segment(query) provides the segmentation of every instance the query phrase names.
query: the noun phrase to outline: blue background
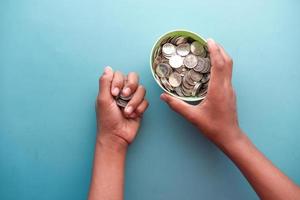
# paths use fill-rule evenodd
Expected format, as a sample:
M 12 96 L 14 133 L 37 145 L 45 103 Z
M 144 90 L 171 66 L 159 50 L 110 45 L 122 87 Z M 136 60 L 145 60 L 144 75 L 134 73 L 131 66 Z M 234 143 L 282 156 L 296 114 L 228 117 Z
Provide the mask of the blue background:
M 205 37 L 211 37 L 223 45 L 234 59 L 234 75 L 233 79 L 237 94 L 240 125 L 259 148 L 264 153 L 282 170 L 296 182 L 300 183 L 299 165 L 300 161 L 299 141 L 300 117 L 300 56 L 299 52 L 300 40 L 300 2 L 296 0 L 268 1 L 255 0 L 247 1 L 200 1 L 196 0 L 186 1 L 157 0 L 147 1 L 47 0 L 1 0 L 0 5 L 0 200 L 35 199 L 86 199 L 90 182 L 95 136 L 95 123 L 94 102 L 98 88 L 98 77 L 102 73 L 104 66 L 109 65 L 124 72 L 135 71 L 140 74 L 141 81 L 147 89 L 147 97 L 151 104 L 145 116 L 138 137 L 129 149 L 126 168 L 125 199 L 132 200 L 173 199 L 257 199 L 255 193 L 230 160 L 205 138 L 199 134 L 195 128 L 178 115 L 172 112 L 159 98 L 161 90 L 152 78 L 149 68 L 149 56 L 151 48 L 157 38 L 165 32 L 178 28 L 184 28 L 196 32 Z

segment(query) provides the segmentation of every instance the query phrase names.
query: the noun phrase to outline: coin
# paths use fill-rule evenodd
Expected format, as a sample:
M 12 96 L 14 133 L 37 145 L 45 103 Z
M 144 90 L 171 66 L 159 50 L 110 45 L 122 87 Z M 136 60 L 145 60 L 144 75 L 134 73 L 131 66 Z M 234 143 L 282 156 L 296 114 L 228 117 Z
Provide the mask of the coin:
M 204 88 L 203 85 L 202 86 L 198 92 L 198 94 L 195 94 L 199 97 L 204 97 L 207 93 L 207 88 Z
M 182 36 L 179 37 L 175 40 L 175 44 L 178 45 L 182 44 L 187 42 L 187 38 Z
M 183 71 L 184 67 L 183 64 L 181 67 L 177 68 L 175 68 L 175 71 L 179 73 L 181 73 Z
M 207 82 L 203 84 L 202 87 L 204 88 L 208 88 L 208 83 L 210 82 Z
M 185 80 L 189 85 L 195 85 L 197 82 L 190 78 L 192 77 L 187 73 L 185 77 L 186 77 Z
M 180 74 L 176 72 L 173 72 L 169 77 L 169 82 L 172 87 L 176 87 L 180 86 L 181 82 L 182 82 L 182 78 Z
M 203 58 L 199 57 L 198 58 L 198 62 L 196 66 L 196 67 L 193 68 L 195 71 L 200 72 L 204 70 L 205 66 L 205 60 Z
M 204 57 L 205 65 L 204 69 L 200 72 L 204 73 L 208 73 L 209 72 L 211 67 L 210 60 L 209 58 L 205 58 Z
M 180 88 L 182 89 L 182 92 L 184 96 L 191 96 L 192 94 L 192 89 L 188 89 L 184 87 Z
M 126 106 L 128 102 L 124 100 L 120 99 L 117 99 L 116 101 L 117 105 L 123 108 L 126 107 Z
M 176 69 L 177 68 L 181 67 L 183 64 L 183 58 L 181 56 L 177 55 L 174 55 L 170 58 L 169 63 L 171 67 Z
M 174 89 L 174 90 L 178 95 L 182 97 L 183 96 L 185 95 L 182 93 L 182 88 L 181 87 L 177 87 L 175 88 Z
M 199 42 L 198 41 L 194 41 L 191 45 L 191 52 L 195 55 L 199 56 L 204 54 L 205 50 L 203 45 Z
M 163 54 L 167 55 L 171 55 L 175 54 L 176 50 L 175 46 L 174 45 L 170 43 L 167 43 L 163 45 L 162 50 Z
M 155 70 L 157 75 L 160 77 L 167 77 L 171 72 L 171 68 L 168 64 L 164 63 L 159 63 L 156 68 L 156 70 Z
M 179 74 L 183 77 L 187 74 L 188 71 L 183 71 Z
M 190 70 L 189 73 L 191 75 L 189 75 L 192 80 L 196 82 L 202 81 L 200 80 L 203 78 L 203 74 L 197 72 L 193 70 Z
M 173 89 L 173 88 L 170 84 L 165 77 L 163 77 L 159 80 L 161 80 L 161 82 L 165 87 L 168 91 L 172 91 Z
M 183 56 L 187 56 L 190 52 L 190 44 L 188 43 L 185 43 L 181 44 L 176 47 L 176 51 L 178 55 Z
M 123 108 L 126 107 L 127 104 L 131 99 L 133 95 L 132 95 L 126 97 L 122 95 L 118 95 L 115 99 L 118 106 Z
M 193 68 L 197 65 L 198 61 L 197 57 L 195 55 L 191 54 L 188 55 L 184 58 L 183 63 L 186 67 L 191 69 L 192 68 Z
M 194 87 L 192 91 L 192 96 L 196 96 L 196 95 L 199 91 L 202 85 L 201 81 L 200 83 L 199 81 Z
M 202 83 L 207 83 L 209 81 L 210 77 L 210 73 L 206 73 L 208 74 L 204 74 L 202 79 L 201 80 Z
M 126 101 L 130 101 L 133 95 L 125 96 L 122 95 L 122 94 L 118 97 L 121 99 Z
M 186 76 L 184 76 L 182 80 L 182 86 L 188 89 L 192 89 L 194 87 L 195 83 L 193 82 L 190 84 L 187 80 Z
M 176 40 L 179 39 L 177 38 L 181 36 L 176 36 L 172 38 L 170 42 L 171 43 L 175 45 L 176 45 Z

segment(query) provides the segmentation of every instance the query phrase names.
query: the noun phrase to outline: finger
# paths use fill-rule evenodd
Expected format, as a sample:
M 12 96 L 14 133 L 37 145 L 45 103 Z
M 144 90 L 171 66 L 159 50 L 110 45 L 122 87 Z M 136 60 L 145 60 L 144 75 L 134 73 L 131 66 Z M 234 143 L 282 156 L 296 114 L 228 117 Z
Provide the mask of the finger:
M 111 94 L 114 96 L 118 96 L 123 87 L 124 83 L 124 78 L 123 74 L 119 71 L 116 71 L 114 74 L 111 87 Z
M 127 117 L 134 119 L 132 118 L 136 118 L 139 117 L 137 113 L 136 112 L 132 112 L 134 113 L 132 113 Z
M 134 112 L 135 113 L 139 116 L 140 116 L 145 112 L 149 105 L 148 101 L 145 99 L 141 102 L 143 103 L 140 103 Z
M 111 67 L 106 67 L 102 75 L 99 80 L 99 93 L 98 97 L 103 100 L 107 101 L 108 100 L 113 100 L 113 99 L 110 92 L 111 85 L 113 77 L 113 71 Z
M 130 115 L 138 106 L 143 100 L 146 92 L 145 88 L 141 85 L 139 85 L 135 93 L 134 93 L 132 98 L 128 103 L 124 110 L 126 115 Z
M 233 61 L 231 57 L 229 55 L 219 43 L 218 45 L 220 49 L 221 53 L 223 56 L 225 62 L 225 66 L 228 73 L 228 79 L 229 77 L 231 81 L 232 75 Z
M 225 74 L 225 61 L 222 54 L 220 49 L 218 45 L 216 44 L 214 40 L 210 39 L 207 40 L 208 49 L 210 53 L 211 65 L 211 84 L 215 84 L 219 85 L 223 83 Z
M 135 92 L 138 86 L 139 79 L 138 75 L 134 72 L 130 72 L 127 77 L 127 79 L 124 87 L 122 91 L 122 95 L 126 97 L 129 96 Z
M 164 93 L 159 97 L 168 104 L 171 108 L 172 109 L 176 112 L 180 114 L 184 117 L 190 121 L 193 116 L 192 108 L 193 109 L 195 109 L 195 107 L 191 105 L 190 105 L 183 101 L 165 93 Z

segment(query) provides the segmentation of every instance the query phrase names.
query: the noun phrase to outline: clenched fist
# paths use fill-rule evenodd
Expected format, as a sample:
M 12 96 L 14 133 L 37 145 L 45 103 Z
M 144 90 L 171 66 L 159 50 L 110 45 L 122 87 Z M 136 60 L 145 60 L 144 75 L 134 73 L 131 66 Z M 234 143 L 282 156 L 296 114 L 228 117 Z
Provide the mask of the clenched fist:
M 146 91 L 143 86 L 139 84 L 139 79 L 137 73 L 130 73 L 126 76 L 119 71 L 113 72 L 112 68 L 106 67 L 103 74 L 100 78 L 99 83 L 99 93 L 97 97 L 96 106 L 98 134 L 99 141 L 100 140 L 108 138 L 122 145 L 127 145 L 131 143 L 134 139 L 137 133 L 140 123 L 142 115 L 148 107 L 148 103 L 145 97 Z M 114 98 L 120 94 L 126 97 L 132 95 L 132 98 L 124 109 L 119 108 Z

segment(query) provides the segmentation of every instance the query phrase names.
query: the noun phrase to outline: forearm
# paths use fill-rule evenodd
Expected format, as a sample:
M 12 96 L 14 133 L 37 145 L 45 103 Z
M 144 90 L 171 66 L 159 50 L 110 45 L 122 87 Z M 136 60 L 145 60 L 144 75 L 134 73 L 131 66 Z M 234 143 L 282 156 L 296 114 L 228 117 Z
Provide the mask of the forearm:
M 241 133 L 239 138 L 232 142 L 233 143 L 228 143 L 220 147 L 230 159 L 234 162 L 244 175 L 252 186 L 258 195 L 261 199 L 274 200 L 288 199 L 291 200 L 296 199 L 300 199 L 300 188 L 296 185 L 285 175 L 277 168 L 255 147 L 245 134 Z
M 112 199 L 115 200 L 119 200 L 123 199 L 124 172 L 125 161 L 127 148 L 127 144 L 114 136 L 109 135 L 104 137 L 102 137 L 101 133 L 97 140 L 95 150 L 94 162 L 92 179 L 91 183 L 89 196 L 89 200 L 108 200 Z

